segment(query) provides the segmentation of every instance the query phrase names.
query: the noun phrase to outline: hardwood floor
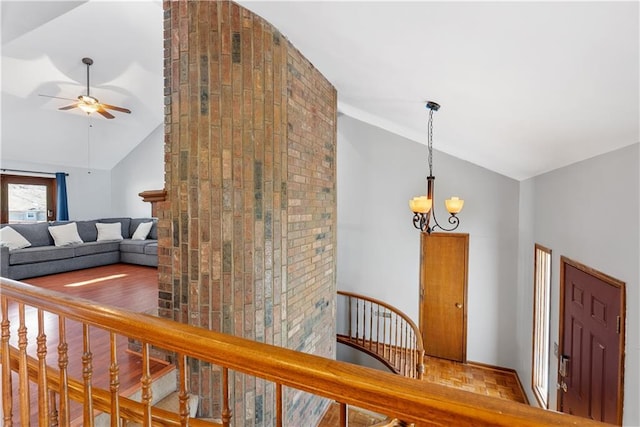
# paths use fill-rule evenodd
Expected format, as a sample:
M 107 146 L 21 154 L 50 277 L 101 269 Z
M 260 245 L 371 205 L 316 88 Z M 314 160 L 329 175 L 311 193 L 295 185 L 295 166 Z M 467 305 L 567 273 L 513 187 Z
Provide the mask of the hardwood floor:
M 28 279 L 24 279 L 23 282 L 76 297 L 83 298 L 99 303 L 138 312 L 154 313 L 157 306 L 157 268 L 138 266 L 124 264 L 112 265 Z M 93 371 L 92 382 L 94 387 L 108 389 L 109 381 L 109 333 L 96 327 L 90 327 L 90 344 L 93 357 Z M 128 341 L 126 337 L 117 336 L 117 341 L 120 388 L 121 394 L 128 395 L 139 387 L 141 368 L 141 359 L 139 355 L 128 350 Z M 82 370 L 83 335 L 81 324 L 66 320 L 66 338 L 69 358 L 68 373 L 70 377 L 82 380 Z M 47 363 L 57 368 L 58 360 L 59 326 L 58 317 L 49 313 L 44 314 L 44 327 L 47 338 Z M 28 330 L 28 353 L 36 357 L 37 311 L 29 307 L 25 307 L 25 320 Z M 14 346 L 17 342 L 18 304 L 10 304 L 9 311 L 11 326 L 11 341 Z M 153 377 L 167 370 L 167 364 L 152 359 L 150 368 Z M 32 419 L 37 419 L 37 402 L 32 391 L 31 403 Z M 81 415 L 80 404 L 71 404 L 71 419 Z M 13 376 L 14 398 L 17 394 L 17 378 Z M 16 410 L 18 402 L 14 400 L 14 406 Z M 14 409 L 14 418 L 17 414 Z
M 107 266 L 23 280 L 27 283 L 76 297 L 137 312 L 155 313 L 157 306 L 157 272 L 155 268 L 122 264 Z M 525 395 L 515 372 L 471 364 L 462 364 L 441 359 L 426 357 L 425 362 L 426 370 L 424 378 L 428 381 L 477 393 L 527 403 Z M 94 358 L 94 368 L 93 383 L 95 387 L 108 388 L 108 371 L 109 337 L 107 333 L 97 328 L 91 328 L 91 347 Z M 131 390 L 139 386 L 141 360 L 137 354 L 127 351 L 127 339 L 118 336 L 118 362 L 120 366 L 121 391 Z M 73 322 L 67 322 L 67 340 L 69 347 L 69 355 L 75 355 L 75 360 L 70 357 L 69 375 L 81 379 L 82 369 L 80 358 L 82 351 L 82 326 Z M 49 364 L 57 367 L 58 321 L 57 316 L 45 315 L 48 353 L 47 359 Z M 380 423 L 382 417 L 352 408 L 349 411 L 349 425 L 353 427 L 371 426 Z M 25 315 L 29 329 L 29 353 L 35 355 L 36 348 L 37 316 L 35 309 L 27 309 Z M 321 422 L 320 427 L 335 426 L 339 418 L 339 407 L 333 404 Z M 17 308 L 13 304 L 10 309 L 12 325 L 12 340 L 17 339 L 14 328 L 17 323 Z M 155 360 L 151 368 L 153 376 L 166 369 L 166 365 Z M 75 403 L 72 407 L 72 417 L 81 415 L 81 406 Z M 37 415 L 37 406 L 32 398 L 32 417 Z M 14 378 L 14 389 L 18 381 Z

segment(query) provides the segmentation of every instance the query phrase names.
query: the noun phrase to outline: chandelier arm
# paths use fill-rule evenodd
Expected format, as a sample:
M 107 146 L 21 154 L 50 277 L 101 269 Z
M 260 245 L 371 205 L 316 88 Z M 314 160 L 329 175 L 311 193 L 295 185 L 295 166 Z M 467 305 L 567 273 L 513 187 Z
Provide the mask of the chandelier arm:
M 452 215 L 448 218 L 448 222 L 454 226 L 450 228 L 445 228 L 440 225 L 435 219 L 435 215 L 434 218 L 434 223 L 435 223 L 432 228 L 431 226 L 431 231 L 435 230 L 436 227 L 439 228 L 444 231 L 452 231 L 458 228 L 459 224 L 459 218 L 454 214 L 450 214 Z
M 418 213 L 414 213 L 413 220 L 413 224 L 415 228 L 424 232 L 427 225 L 427 221 L 426 214 Z

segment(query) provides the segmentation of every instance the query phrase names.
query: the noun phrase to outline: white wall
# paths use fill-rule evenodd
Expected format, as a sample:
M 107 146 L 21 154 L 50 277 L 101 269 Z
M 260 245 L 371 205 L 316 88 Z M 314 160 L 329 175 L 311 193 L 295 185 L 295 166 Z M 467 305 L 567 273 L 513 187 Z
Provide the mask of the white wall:
M 94 169 L 78 168 L 55 165 L 51 165 L 3 159 L 0 166 L 2 168 L 26 170 L 42 172 L 65 172 L 69 174 L 66 179 L 69 210 L 69 218 L 77 220 L 101 218 L 113 216 L 111 205 L 111 175 L 110 171 Z
M 640 143 L 631 146 L 553 171 L 522 183 L 521 194 L 526 193 L 530 201 L 521 200 L 522 211 L 520 217 L 523 222 L 529 222 L 528 218 L 533 218 L 533 233 L 521 232 L 521 265 L 525 266 L 519 274 L 519 304 L 525 309 L 522 313 L 524 321 L 519 323 L 519 347 L 521 355 L 520 377 L 526 389 L 530 390 L 531 324 L 531 310 L 525 302 L 530 301 L 533 296 L 531 266 L 533 259 L 533 245 L 537 242 L 552 250 L 551 352 L 554 342 L 558 342 L 558 332 L 560 255 L 563 255 L 626 282 L 627 312 L 626 333 L 624 425 L 640 426 L 640 414 L 638 400 L 640 393 L 640 317 L 638 311 L 640 304 L 639 280 L 640 240 Z M 551 357 L 551 409 L 556 407 L 556 384 L 557 358 Z
M 338 289 L 351 291 L 377 298 L 396 306 L 418 323 L 419 257 L 419 232 L 413 228 L 408 202 L 411 197 L 426 193 L 427 147 L 346 116 L 340 116 L 338 123 L 337 173 L 338 203 Z M 517 362 L 516 318 L 518 241 L 518 182 L 443 153 L 434 151 L 434 162 L 436 213 L 440 215 L 440 222 L 446 223 L 444 199 L 455 194 L 465 199 L 465 207 L 460 215 L 461 225 L 457 231 L 470 234 L 468 296 L 468 360 L 516 368 Z M 437 147 L 437 129 L 434 140 Z
M 164 188 L 164 126 L 161 124 L 153 131 L 121 161 L 111 170 L 111 197 L 113 210 L 116 216 L 147 217 L 151 216 L 151 204 L 143 201 L 138 194 L 143 191 L 150 190 L 160 190 Z

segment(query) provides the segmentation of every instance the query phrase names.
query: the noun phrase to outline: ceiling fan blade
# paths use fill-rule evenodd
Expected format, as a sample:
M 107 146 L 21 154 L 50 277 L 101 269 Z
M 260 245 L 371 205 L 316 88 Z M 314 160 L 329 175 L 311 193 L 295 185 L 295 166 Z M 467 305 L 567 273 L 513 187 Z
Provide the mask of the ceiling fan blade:
M 48 95 L 42 94 L 38 94 L 38 96 L 51 98 L 67 100 L 74 101 L 76 101 L 76 99 L 67 98 L 55 96 Z
M 116 117 L 114 116 L 102 108 L 98 108 L 97 112 L 103 116 L 104 117 L 108 119 L 113 119 Z
M 104 108 L 125 113 L 131 113 L 131 110 L 128 109 L 123 107 L 120 107 L 102 103 L 101 106 Z
M 58 108 L 60 110 L 68 110 L 79 107 L 78 106 L 78 103 L 75 103 L 70 105 Z

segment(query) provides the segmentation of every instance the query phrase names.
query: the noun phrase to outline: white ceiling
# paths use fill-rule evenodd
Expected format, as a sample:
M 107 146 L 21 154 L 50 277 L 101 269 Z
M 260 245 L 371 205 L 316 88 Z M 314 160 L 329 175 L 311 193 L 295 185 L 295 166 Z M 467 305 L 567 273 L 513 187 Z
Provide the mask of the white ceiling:
M 10 160 L 99 169 L 111 169 L 147 136 L 163 122 L 163 15 L 161 1 L 130 2 L 122 1 L 59 2 L 55 1 L 3 1 L 2 6 L 2 150 L 3 166 Z M 42 97 L 38 94 L 75 99 L 79 95 L 86 93 L 86 66 L 81 61 L 84 56 L 95 60 L 90 70 L 91 94 L 104 103 L 130 108 L 131 114 L 114 112 L 116 119 L 108 120 L 94 113 L 89 118 L 80 110 L 59 111 L 58 107 L 69 105 L 72 101 Z
M 434 148 L 514 178 L 523 179 L 618 148 L 639 142 L 640 7 L 638 2 L 478 2 L 363 2 L 311 2 L 239 1 L 277 27 L 337 88 L 341 112 L 420 142 L 426 143 L 426 99 L 442 104 L 434 119 Z M 160 2 L 12 2 L 2 1 L 2 156 L 7 159 L 30 158 L 40 162 L 87 167 L 87 119 L 82 113 L 57 111 L 64 101 L 39 97 L 41 93 L 72 98 L 84 92 L 85 70 L 80 58 L 92 56 L 92 92 L 100 101 L 131 108 L 132 115 L 117 113 L 114 120 L 94 118 L 91 136 L 91 162 L 94 167 L 110 168 L 162 122 L 162 14 Z

